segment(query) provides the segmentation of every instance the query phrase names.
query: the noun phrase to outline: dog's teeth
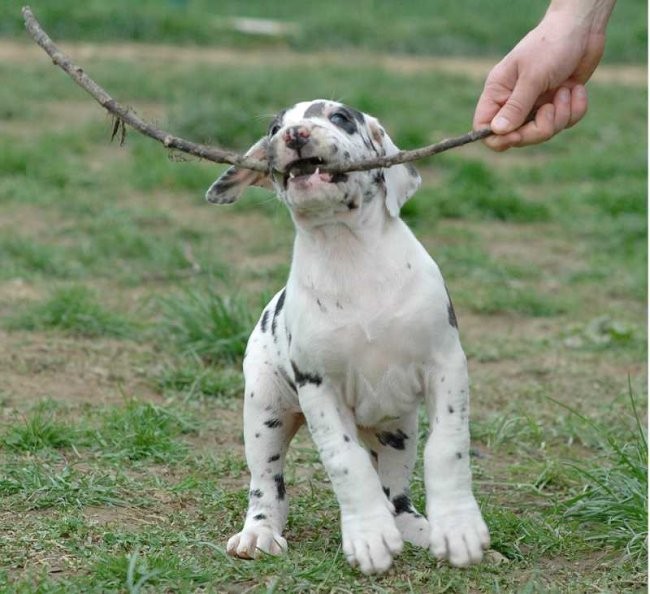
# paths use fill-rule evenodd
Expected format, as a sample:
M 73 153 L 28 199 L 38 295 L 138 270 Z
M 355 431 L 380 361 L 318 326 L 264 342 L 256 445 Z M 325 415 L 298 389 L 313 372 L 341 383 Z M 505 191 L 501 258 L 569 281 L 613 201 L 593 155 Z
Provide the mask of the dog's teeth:
M 295 175 L 293 171 L 292 170 L 289 174 L 289 176 L 292 180 L 295 176 Z
M 317 167 L 315 171 L 315 175 L 319 175 L 320 171 L 319 173 L 319 167 Z

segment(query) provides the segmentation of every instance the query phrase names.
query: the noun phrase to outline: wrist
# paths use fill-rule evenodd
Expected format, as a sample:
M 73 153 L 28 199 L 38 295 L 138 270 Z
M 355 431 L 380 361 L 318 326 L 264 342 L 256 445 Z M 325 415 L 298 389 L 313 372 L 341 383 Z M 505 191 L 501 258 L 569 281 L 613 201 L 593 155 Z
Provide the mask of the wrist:
M 585 28 L 591 33 L 597 33 L 604 34 L 610 16 L 616 0 L 552 0 L 544 18 L 551 17 L 567 19 L 573 22 L 576 27 Z

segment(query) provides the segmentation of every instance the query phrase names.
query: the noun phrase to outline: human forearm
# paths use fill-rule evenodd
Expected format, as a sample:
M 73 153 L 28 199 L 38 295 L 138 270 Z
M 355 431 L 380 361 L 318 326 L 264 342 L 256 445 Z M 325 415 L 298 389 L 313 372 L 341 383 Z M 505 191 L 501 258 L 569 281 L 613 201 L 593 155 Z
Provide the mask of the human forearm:
M 616 0 L 552 0 L 546 14 L 550 16 L 559 13 L 565 16 L 569 16 L 574 18 L 577 25 L 583 25 L 590 30 L 591 33 L 604 33 L 610 16 L 615 4 Z

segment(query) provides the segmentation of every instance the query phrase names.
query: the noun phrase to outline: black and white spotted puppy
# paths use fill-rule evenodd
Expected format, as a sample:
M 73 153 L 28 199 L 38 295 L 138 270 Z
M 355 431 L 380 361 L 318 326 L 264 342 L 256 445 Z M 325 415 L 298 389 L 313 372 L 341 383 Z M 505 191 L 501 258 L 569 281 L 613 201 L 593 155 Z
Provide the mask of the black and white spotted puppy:
M 243 529 L 227 541 L 228 554 L 251 559 L 260 553 L 282 554 L 288 546 L 282 535 L 286 521 L 288 504 L 282 470 L 289 443 L 305 419 L 340 504 L 343 550 L 349 562 L 368 574 L 386 571 L 405 540 L 430 549 L 434 555 L 460 567 L 481 560 L 490 536 L 472 492 L 469 456 L 469 397 L 466 359 L 460 343 L 455 314 L 438 267 L 399 216 L 400 207 L 418 188 L 421 178 L 411 165 L 342 174 L 321 173 L 318 166 L 395 153 L 397 149 L 376 119 L 337 102 L 318 100 L 300 103 L 278 114 L 267 132 L 246 154 L 269 161 L 276 172 L 272 178 L 256 172 L 230 168 L 208 189 L 207 200 L 214 203 L 232 203 L 248 185 L 271 186 L 290 211 L 297 232 L 288 283 L 267 305 L 249 340 L 244 363 L 245 384 L 244 429 L 246 457 L 251 474 L 249 505 Z M 409 481 L 415 463 L 419 404 L 425 403 L 431 429 L 424 452 L 426 518 L 415 510 L 409 498 Z

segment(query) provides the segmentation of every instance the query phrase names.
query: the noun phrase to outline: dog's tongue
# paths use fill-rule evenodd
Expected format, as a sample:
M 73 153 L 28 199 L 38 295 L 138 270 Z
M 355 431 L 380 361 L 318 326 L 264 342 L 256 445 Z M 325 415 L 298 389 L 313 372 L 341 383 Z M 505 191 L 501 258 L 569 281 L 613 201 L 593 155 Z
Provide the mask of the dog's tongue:
M 313 174 L 308 178 L 308 182 L 312 183 L 318 181 L 331 182 L 332 177 L 330 173 L 325 172 L 321 173 L 318 167 Z

